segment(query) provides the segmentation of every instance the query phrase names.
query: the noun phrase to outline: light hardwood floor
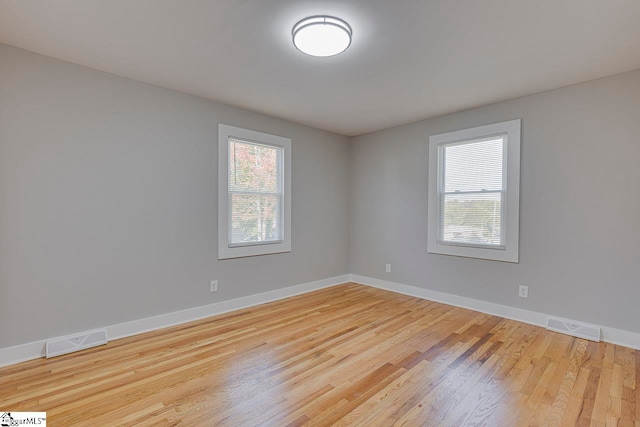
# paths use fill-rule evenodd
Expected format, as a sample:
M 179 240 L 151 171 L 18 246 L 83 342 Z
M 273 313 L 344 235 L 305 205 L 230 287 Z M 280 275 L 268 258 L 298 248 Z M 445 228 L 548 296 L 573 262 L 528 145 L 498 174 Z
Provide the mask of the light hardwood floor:
M 0 369 L 0 410 L 23 411 L 47 411 L 48 426 L 186 425 L 190 426 L 387 425 L 446 426 L 480 425 L 495 426 L 558 425 L 602 426 L 615 425 L 640 427 L 640 352 L 610 344 L 589 342 L 517 322 L 355 284 L 346 284 L 276 302 L 117 341 L 105 346 L 49 360 L 40 359 Z

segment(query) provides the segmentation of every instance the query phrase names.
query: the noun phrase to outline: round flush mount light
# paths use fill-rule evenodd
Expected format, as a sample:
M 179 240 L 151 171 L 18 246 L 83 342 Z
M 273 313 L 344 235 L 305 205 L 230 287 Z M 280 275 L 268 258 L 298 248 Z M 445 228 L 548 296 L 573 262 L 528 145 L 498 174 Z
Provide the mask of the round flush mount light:
M 335 17 L 327 16 L 312 16 L 303 19 L 296 23 L 292 31 L 293 43 L 297 49 L 308 55 L 319 57 L 326 57 L 336 55 L 346 50 L 351 45 L 352 29 L 344 20 Z

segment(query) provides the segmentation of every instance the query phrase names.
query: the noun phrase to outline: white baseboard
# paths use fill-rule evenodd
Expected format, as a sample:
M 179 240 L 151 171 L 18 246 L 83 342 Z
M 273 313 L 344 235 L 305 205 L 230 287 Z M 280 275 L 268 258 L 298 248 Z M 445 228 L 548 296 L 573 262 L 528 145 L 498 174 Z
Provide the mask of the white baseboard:
M 221 302 L 192 308 L 114 325 L 106 326 L 108 340 L 113 340 L 189 322 L 212 316 L 285 298 L 341 284 L 349 281 L 350 275 L 343 275 L 266 292 Z M 46 341 L 60 339 L 64 337 L 51 337 L 46 339 L 6 348 L 0 349 L 0 367 L 38 358 L 44 356 Z
M 228 312 L 286 298 L 348 282 L 353 282 L 390 291 L 472 310 L 543 327 L 546 325 L 548 314 L 503 305 L 383 280 L 352 274 L 339 276 L 221 302 L 113 325 L 106 327 L 108 338 L 113 340 L 177 325 Z M 48 341 L 64 337 L 51 337 L 42 340 L 6 348 L 0 349 L 0 367 L 38 358 L 44 356 L 45 345 Z M 602 340 L 610 343 L 640 350 L 640 334 L 610 327 L 602 326 Z
M 361 284 L 420 298 L 476 311 L 539 326 L 545 327 L 548 316 L 547 314 L 508 306 L 426 289 L 353 274 L 350 274 L 350 281 Z M 602 340 L 606 342 L 640 350 L 640 334 L 606 326 L 602 326 Z

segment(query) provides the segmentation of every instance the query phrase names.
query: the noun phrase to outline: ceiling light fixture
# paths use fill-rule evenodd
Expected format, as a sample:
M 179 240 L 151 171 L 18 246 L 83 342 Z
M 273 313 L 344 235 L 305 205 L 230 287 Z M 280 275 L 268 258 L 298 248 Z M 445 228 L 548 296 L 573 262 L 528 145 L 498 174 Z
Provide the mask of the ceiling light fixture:
M 336 55 L 346 50 L 351 45 L 352 29 L 344 20 L 335 17 L 327 16 L 312 16 L 303 19 L 294 25 L 292 32 L 293 43 L 297 49 L 308 55 L 319 57 L 326 57 Z

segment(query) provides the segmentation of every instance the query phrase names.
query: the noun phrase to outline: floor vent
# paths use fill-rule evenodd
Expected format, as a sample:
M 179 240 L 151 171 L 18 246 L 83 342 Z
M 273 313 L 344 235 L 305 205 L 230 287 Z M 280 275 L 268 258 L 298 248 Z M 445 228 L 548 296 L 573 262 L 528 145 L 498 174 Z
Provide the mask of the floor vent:
M 601 328 L 598 326 L 576 321 L 557 318 L 549 317 L 547 321 L 547 329 L 553 331 L 598 342 L 601 340 Z
M 75 335 L 65 337 L 52 341 L 46 342 L 46 357 L 49 358 L 82 350 L 108 343 L 105 329 L 99 330 L 86 332 Z

